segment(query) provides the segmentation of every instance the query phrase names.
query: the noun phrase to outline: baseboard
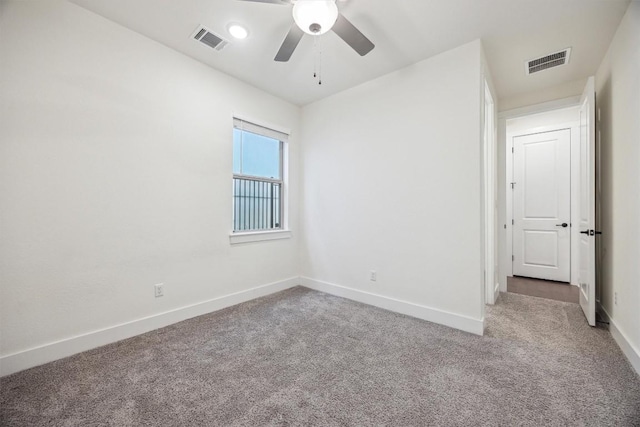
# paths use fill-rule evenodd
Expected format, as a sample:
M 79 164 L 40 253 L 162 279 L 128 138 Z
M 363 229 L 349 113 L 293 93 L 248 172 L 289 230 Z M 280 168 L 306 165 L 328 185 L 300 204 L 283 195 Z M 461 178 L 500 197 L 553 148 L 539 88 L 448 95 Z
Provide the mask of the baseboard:
M 615 321 L 599 302 L 597 309 L 604 321 L 609 322 L 609 330 L 613 338 L 629 361 L 632 366 L 638 375 L 640 375 L 640 352 L 628 339 L 626 335 L 618 327 Z
M 608 323 L 610 322 L 610 318 L 608 314 L 602 305 L 600 301 L 596 300 L 596 312 L 600 314 L 603 321 Z
M 493 299 L 492 301 L 488 301 L 487 303 L 494 306 L 498 299 L 500 290 L 500 283 L 498 282 L 496 282 L 494 287 L 493 294 Z
M 342 286 L 305 277 L 300 277 L 300 285 L 305 287 L 367 304 L 399 313 L 407 315 L 443 325 L 468 332 L 478 335 L 482 335 L 484 330 L 484 319 L 477 319 L 417 304 L 359 290 Z
M 138 335 L 185 320 L 212 312 L 293 287 L 299 285 L 299 278 L 295 277 L 212 299 L 132 321 L 47 344 L 37 347 L 0 357 L 0 376 L 4 376 L 108 344 Z

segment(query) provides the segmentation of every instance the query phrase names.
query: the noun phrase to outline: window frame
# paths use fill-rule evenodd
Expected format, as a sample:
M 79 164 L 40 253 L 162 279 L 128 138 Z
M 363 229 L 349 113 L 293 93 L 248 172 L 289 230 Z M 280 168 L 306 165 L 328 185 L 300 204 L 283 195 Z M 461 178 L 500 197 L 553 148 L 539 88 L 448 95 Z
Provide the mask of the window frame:
M 275 126 L 257 120 L 234 114 L 232 131 L 236 129 L 279 141 L 279 178 L 269 178 L 246 174 L 237 174 L 232 169 L 231 192 L 231 207 L 232 213 L 230 239 L 231 244 L 291 238 L 291 232 L 288 227 L 288 146 L 290 131 L 279 126 Z M 280 219 L 278 228 L 243 230 L 235 230 L 235 222 L 236 208 L 234 187 L 236 179 L 248 179 L 254 181 L 279 184 L 280 188 L 279 207 L 278 205 Z M 231 161 L 233 165 L 233 152 Z M 232 145 L 235 138 L 232 137 Z

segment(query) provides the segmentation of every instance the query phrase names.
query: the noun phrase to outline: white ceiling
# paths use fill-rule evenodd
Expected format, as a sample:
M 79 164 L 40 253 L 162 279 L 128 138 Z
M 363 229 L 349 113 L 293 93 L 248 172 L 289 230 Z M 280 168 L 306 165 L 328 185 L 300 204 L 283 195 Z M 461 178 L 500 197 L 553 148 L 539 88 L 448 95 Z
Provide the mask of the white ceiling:
M 295 104 L 304 105 L 479 38 L 482 39 L 499 98 L 505 98 L 577 80 L 594 74 L 628 5 L 630 0 L 349 0 L 337 2 L 341 12 L 375 44 L 377 48 L 362 58 L 331 31 L 321 37 L 323 85 L 319 86 L 313 77 L 314 63 L 313 37 L 306 35 L 288 63 L 275 63 L 273 59 L 292 23 L 291 7 L 235 0 L 71 0 L 77 4 L 204 63 Z M 566 48 L 573 47 L 569 65 L 526 76 L 523 61 Z M 191 35 L 200 23 L 232 41 L 221 51 L 215 51 L 191 39 Z M 249 29 L 250 36 L 241 42 L 228 36 L 227 25 L 233 22 L 241 23 Z

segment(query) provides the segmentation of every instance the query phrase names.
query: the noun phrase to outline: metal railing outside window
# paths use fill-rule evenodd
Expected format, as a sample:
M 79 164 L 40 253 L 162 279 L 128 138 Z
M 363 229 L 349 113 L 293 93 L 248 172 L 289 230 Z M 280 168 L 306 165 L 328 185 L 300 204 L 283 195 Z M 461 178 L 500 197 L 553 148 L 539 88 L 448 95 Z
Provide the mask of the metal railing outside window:
M 275 180 L 257 178 L 241 177 L 234 177 L 233 181 L 234 209 L 234 231 L 249 231 L 281 229 L 282 182 Z

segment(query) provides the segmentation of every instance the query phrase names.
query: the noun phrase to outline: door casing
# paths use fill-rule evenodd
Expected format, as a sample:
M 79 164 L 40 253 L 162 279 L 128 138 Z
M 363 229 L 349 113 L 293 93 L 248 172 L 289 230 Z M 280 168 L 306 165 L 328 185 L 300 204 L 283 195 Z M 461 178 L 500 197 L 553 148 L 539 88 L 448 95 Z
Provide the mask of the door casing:
M 543 132 L 564 128 L 571 128 L 571 153 L 572 182 L 577 182 L 577 176 L 579 157 L 575 154 L 579 152 L 577 144 L 579 140 L 579 113 L 580 97 L 571 97 L 563 99 L 502 112 L 498 115 L 498 139 L 499 161 L 498 165 L 499 197 L 499 207 L 498 211 L 500 236 L 499 241 L 500 264 L 499 273 L 500 291 L 506 292 L 507 277 L 513 275 L 512 264 L 512 250 L 513 230 L 511 222 L 513 218 L 512 205 L 512 192 L 510 184 L 513 176 L 512 140 L 515 134 Z M 572 199 L 572 223 L 577 222 L 577 187 L 572 185 L 571 193 Z M 577 263 L 574 256 L 571 261 L 571 284 L 577 286 Z M 578 240 L 576 227 L 572 227 L 571 234 L 571 247 L 572 253 L 576 253 Z M 531 125 L 520 128 L 512 126 L 512 122 L 517 122 L 523 119 L 531 119 Z

